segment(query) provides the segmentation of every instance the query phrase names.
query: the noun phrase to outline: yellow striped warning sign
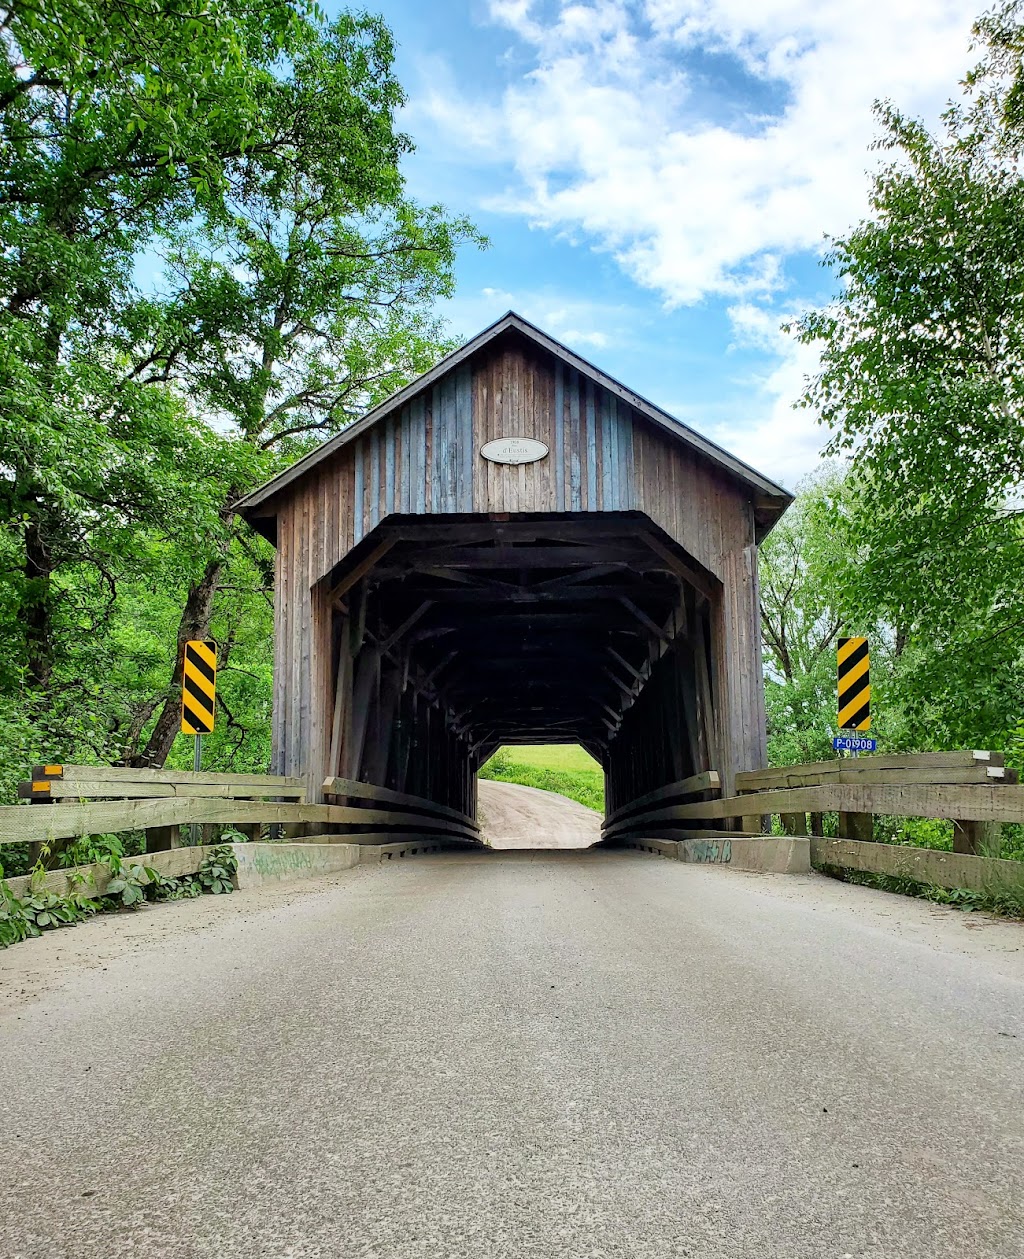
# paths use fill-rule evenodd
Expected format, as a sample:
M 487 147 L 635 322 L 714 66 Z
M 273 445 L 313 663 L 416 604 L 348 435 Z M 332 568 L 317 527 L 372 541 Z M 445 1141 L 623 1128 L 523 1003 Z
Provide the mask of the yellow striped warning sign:
M 182 709 L 181 728 L 182 732 L 195 735 L 209 733 L 214 727 L 216 672 L 216 643 L 191 639 L 185 645 L 182 686 Z
M 870 702 L 869 648 L 867 637 L 839 638 L 838 651 L 838 723 L 840 729 L 869 730 L 871 725 Z

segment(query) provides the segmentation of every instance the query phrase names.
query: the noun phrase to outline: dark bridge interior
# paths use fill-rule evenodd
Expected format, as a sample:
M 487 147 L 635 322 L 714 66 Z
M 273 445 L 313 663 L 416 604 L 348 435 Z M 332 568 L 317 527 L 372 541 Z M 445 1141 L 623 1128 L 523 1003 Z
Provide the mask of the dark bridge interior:
M 570 515 L 390 519 L 371 533 L 328 580 L 335 697 L 351 692 L 351 704 L 337 697 L 328 758 L 331 773 L 429 797 L 472 814 L 477 768 L 502 744 L 579 741 L 606 770 L 609 807 L 709 767 L 714 759 L 712 638 L 709 611 L 713 580 L 640 513 L 611 513 L 595 518 Z

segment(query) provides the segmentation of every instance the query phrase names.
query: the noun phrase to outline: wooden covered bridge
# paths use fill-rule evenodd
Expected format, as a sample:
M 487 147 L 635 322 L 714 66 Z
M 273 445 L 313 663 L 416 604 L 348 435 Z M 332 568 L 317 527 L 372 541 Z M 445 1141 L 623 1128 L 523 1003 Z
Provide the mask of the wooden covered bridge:
M 580 742 L 605 768 L 609 810 L 701 771 L 716 769 L 728 794 L 738 772 L 764 766 L 765 731 L 756 546 L 792 500 L 786 491 L 608 376 L 511 312 L 381 406 L 246 498 L 239 511 L 277 547 L 273 772 L 305 778 L 310 801 L 321 798 L 325 779 L 336 776 L 415 795 L 474 815 L 476 771 L 500 744 Z

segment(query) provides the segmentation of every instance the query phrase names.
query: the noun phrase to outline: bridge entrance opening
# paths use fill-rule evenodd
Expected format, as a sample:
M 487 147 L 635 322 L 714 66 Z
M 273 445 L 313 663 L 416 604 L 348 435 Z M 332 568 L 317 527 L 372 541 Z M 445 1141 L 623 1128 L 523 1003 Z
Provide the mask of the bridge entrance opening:
M 493 848 L 585 850 L 600 842 L 604 805 L 604 772 L 600 764 L 579 743 L 563 742 L 551 744 L 504 744 L 479 770 L 477 788 L 478 818 L 483 842 Z
M 605 771 L 608 807 L 668 782 L 688 777 L 715 762 L 711 581 L 643 516 L 625 512 L 592 517 L 568 514 L 391 520 L 377 527 L 320 590 L 317 602 L 330 640 L 332 710 L 325 775 L 371 782 L 474 813 L 477 771 L 502 744 L 579 743 Z
M 765 738 L 755 545 L 791 500 L 786 492 L 511 313 L 402 392 L 244 501 L 241 510 L 277 546 L 274 770 L 306 776 L 313 799 L 328 779 L 365 784 L 476 815 L 478 769 L 501 745 L 580 743 L 603 769 L 608 811 L 695 774 L 716 769 L 727 791 L 736 771 L 763 766 Z
M 568 797 L 599 814 L 604 811 L 604 772 L 599 762 L 577 742 L 562 741 L 551 744 L 507 744 L 498 749 L 479 771 L 478 777 L 523 784 L 541 790 L 552 791 Z

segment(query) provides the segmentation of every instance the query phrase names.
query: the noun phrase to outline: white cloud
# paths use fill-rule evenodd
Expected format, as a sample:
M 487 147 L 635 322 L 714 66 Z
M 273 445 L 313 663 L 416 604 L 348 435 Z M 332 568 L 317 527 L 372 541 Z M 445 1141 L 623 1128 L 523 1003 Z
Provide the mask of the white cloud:
M 573 0 L 544 21 L 532 0 L 490 0 L 491 19 L 508 27 L 528 49 L 533 68 L 505 89 L 499 103 L 460 99 L 448 83 L 420 103 L 454 140 L 487 161 L 511 167 L 516 174 L 489 203 L 548 229 L 583 235 L 615 256 L 629 275 L 671 304 L 696 302 L 709 295 L 768 295 L 780 285 L 780 261 L 786 254 L 818 245 L 824 232 L 839 232 L 865 211 L 868 146 L 877 128 L 871 112 L 874 99 L 888 96 L 908 110 L 934 118 L 968 65 L 970 14 L 962 0 L 660 0 Z M 744 84 L 738 82 L 727 120 L 685 59 L 696 50 L 735 57 L 736 79 L 775 93 L 785 102 L 769 115 L 741 107 Z
M 785 266 L 787 255 L 820 248 L 825 234 L 839 234 L 867 212 L 867 171 L 877 159 L 869 149 L 878 129 L 872 108 L 876 99 L 891 99 L 903 109 L 934 122 L 971 62 L 970 28 L 974 6 L 953 0 L 557 0 L 489 0 L 489 17 L 515 37 L 517 66 L 527 57 L 527 70 L 489 99 L 468 99 L 442 75 L 416 104 L 459 155 L 494 173 L 487 207 L 526 218 L 533 225 L 612 254 L 627 275 L 669 308 L 711 300 L 727 304 L 736 349 L 755 350 L 765 367 L 741 381 L 723 371 L 722 404 L 676 412 L 751 463 L 790 486 L 814 466 L 827 437 L 810 411 L 792 407 L 817 365 L 816 353 L 778 330 L 794 302 L 811 300 L 793 291 Z M 609 326 L 608 312 L 580 300 L 574 307 L 533 294 L 511 304 L 567 342 L 584 348 L 631 336 L 628 310 Z M 721 418 L 738 392 L 747 399 L 741 414 Z
M 792 405 L 803 394 L 806 379 L 815 373 L 819 363 L 816 347 L 803 345 L 781 329 L 782 316 L 750 303 L 740 303 L 728 309 L 737 345 L 751 347 L 770 355 L 775 364 L 761 374 L 752 376 L 748 382 L 754 418 L 744 417 L 712 426 L 712 438 L 787 487 L 793 487 L 817 464 L 821 451 L 828 439 L 828 432 L 819 425 L 812 410 Z

